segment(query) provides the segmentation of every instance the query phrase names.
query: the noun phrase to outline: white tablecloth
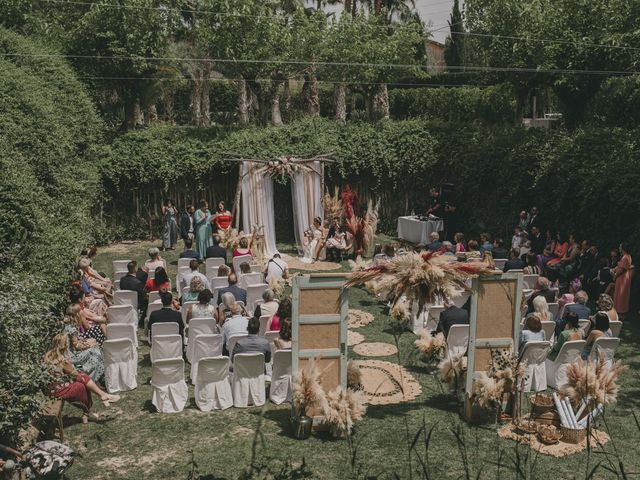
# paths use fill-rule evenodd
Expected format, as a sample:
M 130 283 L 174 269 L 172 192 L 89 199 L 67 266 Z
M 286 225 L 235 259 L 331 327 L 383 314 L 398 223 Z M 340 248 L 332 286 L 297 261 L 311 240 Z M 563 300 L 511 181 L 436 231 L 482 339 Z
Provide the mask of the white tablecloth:
M 426 245 L 430 243 L 429 236 L 432 232 L 444 231 L 444 225 L 442 220 L 434 220 L 422 221 L 415 217 L 411 216 L 398 217 L 397 230 L 397 237 L 412 243 Z

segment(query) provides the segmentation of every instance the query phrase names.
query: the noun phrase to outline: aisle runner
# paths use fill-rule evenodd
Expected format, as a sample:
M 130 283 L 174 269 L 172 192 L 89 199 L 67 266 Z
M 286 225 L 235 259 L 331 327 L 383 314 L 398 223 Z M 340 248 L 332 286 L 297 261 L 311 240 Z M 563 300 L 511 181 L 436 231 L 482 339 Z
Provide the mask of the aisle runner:
M 363 342 L 364 340 L 364 336 L 358 332 L 354 332 L 349 330 L 348 333 L 348 346 L 353 346 Z
M 414 399 L 420 395 L 422 391 L 420 385 L 412 375 L 404 368 L 399 365 L 389 362 L 378 360 L 355 360 L 354 363 L 360 368 L 361 374 L 363 391 L 367 395 L 369 404 L 374 405 L 383 405 L 396 404 Z
M 353 347 L 353 351 L 359 355 L 363 356 L 372 357 L 383 357 L 388 356 L 395 355 L 398 351 L 396 346 L 388 343 L 376 342 L 371 342 L 367 343 L 361 343 Z
M 348 328 L 358 328 L 367 325 L 372 322 L 374 318 L 372 314 L 361 310 L 355 309 L 348 309 Z

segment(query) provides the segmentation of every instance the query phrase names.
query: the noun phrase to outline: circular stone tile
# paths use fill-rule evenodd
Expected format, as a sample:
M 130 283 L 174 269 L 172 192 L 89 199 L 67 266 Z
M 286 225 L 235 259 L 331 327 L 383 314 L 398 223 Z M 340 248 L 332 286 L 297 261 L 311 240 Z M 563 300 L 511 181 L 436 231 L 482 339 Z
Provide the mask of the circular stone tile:
M 422 391 L 420 385 L 414 377 L 402 366 L 389 362 L 378 360 L 357 360 L 353 363 L 359 367 L 361 374 L 361 386 L 368 399 L 368 403 L 374 405 L 381 405 L 396 404 L 412 400 L 419 396 Z
M 372 357 L 383 357 L 390 356 L 396 354 L 398 350 L 397 350 L 396 346 L 388 343 L 376 342 L 365 342 L 354 346 L 353 351 L 359 355 L 363 356 Z
M 348 331 L 348 346 L 353 346 L 363 342 L 364 340 L 364 336 L 358 332 Z
M 367 325 L 372 322 L 374 318 L 372 314 L 361 310 L 355 309 L 348 309 L 348 328 L 358 328 Z

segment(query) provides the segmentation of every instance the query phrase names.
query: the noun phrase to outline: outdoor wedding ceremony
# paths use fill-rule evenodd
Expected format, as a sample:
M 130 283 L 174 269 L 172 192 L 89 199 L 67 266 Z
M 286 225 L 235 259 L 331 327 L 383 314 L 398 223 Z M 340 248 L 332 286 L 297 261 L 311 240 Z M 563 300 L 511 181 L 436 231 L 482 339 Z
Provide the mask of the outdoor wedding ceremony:
M 272 0 L 0 0 L 0 361 L 0 479 L 151 479 L 155 480 L 432 479 L 628 479 L 640 475 L 640 280 L 633 263 L 640 258 L 640 27 L 640 0 Z

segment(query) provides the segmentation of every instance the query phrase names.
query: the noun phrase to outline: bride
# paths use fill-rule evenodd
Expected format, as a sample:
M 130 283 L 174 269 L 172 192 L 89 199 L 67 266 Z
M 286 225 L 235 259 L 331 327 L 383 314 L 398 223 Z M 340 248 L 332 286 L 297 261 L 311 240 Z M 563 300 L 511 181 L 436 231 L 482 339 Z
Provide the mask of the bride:
M 320 217 L 315 217 L 313 221 L 313 226 L 304 232 L 303 247 L 303 251 L 304 255 L 300 262 L 307 263 L 312 263 L 317 259 L 319 252 L 323 245 L 323 233 L 321 229 L 322 223 Z

